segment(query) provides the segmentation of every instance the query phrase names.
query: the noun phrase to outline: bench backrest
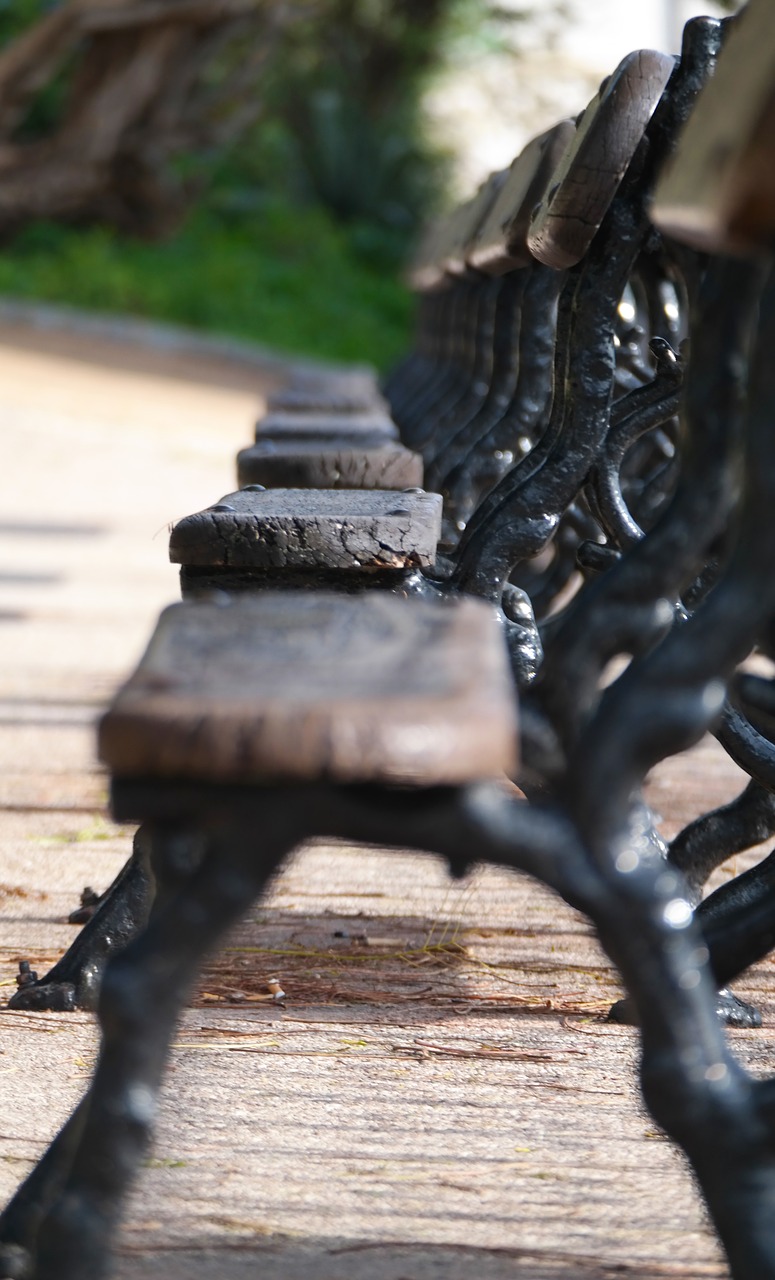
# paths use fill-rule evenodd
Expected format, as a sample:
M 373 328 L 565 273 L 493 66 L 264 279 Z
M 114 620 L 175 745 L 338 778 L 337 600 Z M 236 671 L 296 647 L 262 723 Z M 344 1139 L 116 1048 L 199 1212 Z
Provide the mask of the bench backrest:
M 705 251 L 742 252 L 775 245 L 775 14 L 771 0 L 752 0 L 732 23 L 714 73 L 705 86 L 680 137 L 672 161 L 666 165 L 655 194 L 652 218 L 660 230 Z
M 553 176 L 551 188 L 534 213 L 528 235 L 528 246 L 532 255 L 551 267 L 570 268 L 583 258 L 591 244 L 641 140 L 675 65 L 674 57 L 650 50 L 639 50 L 628 55 L 603 84 L 580 118 L 576 131 Z
M 533 209 L 545 192 L 550 179 L 575 133 L 575 124 L 568 119 L 530 141 L 513 162 L 490 210 L 478 230 L 469 249 L 468 262 L 474 269 L 493 275 L 501 275 L 511 270 L 528 265 L 531 259 L 526 243 L 527 233 Z

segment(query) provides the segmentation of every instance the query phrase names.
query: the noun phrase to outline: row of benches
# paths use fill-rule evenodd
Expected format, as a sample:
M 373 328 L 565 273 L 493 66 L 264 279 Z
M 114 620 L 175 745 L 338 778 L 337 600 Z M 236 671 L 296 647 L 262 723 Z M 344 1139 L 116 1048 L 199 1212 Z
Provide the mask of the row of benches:
M 773 157 L 768 123 L 775 100 L 775 42 L 766 0 L 754 0 L 731 25 L 703 19 L 688 24 L 680 60 L 642 51 L 625 59 L 575 126 L 567 121 L 539 139 L 423 243 L 412 274 L 422 297 L 415 347 L 380 393 L 365 374 L 311 376 L 277 394 L 238 463 L 240 488 L 174 527 L 169 554 L 180 566 L 184 600 L 163 613 L 143 660 L 100 724 L 100 754 L 112 772 L 112 810 L 119 821 L 141 821 L 133 856 L 66 958 L 39 982 L 27 974 L 14 1003 L 28 1007 L 98 1006 L 104 1044 L 91 1089 L 2 1216 L 2 1275 L 47 1280 L 102 1276 L 122 1196 L 145 1149 L 174 1022 L 204 954 L 260 893 L 287 853 L 312 835 L 439 852 L 458 876 L 479 860 L 530 871 L 587 914 L 623 974 L 642 1033 L 644 1094 L 654 1116 L 691 1160 L 737 1280 L 775 1278 L 775 1142 L 770 1083 L 753 1084 L 726 1049 L 713 992 L 773 943 L 771 871 L 733 883 L 701 906 L 701 934 L 680 871 L 684 862 L 696 896 L 709 870 L 742 836 L 771 830 L 773 749 L 760 747 L 754 797 L 674 844 L 669 860 L 638 790 L 650 764 L 695 740 L 720 714 L 739 745 L 756 706 L 761 740 L 774 702 L 769 682 L 744 677 L 736 705 L 725 704 L 725 683 L 772 616 L 775 474 L 768 428 L 775 403 L 770 353 L 775 335 L 775 286 L 758 260 L 707 259 L 692 246 L 768 253 L 775 240 L 775 201 L 755 179 L 761 154 Z M 611 658 L 624 652 L 636 660 L 605 690 L 601 680 Z M 503 774 L 520 778 L 528 803 L 502 786 Z M 754 1017 L 728 997 L 729 1018 Z M 734 84 L 737 110 L 720 110 Z M 514 686 L 522 691 L 518 732 Z

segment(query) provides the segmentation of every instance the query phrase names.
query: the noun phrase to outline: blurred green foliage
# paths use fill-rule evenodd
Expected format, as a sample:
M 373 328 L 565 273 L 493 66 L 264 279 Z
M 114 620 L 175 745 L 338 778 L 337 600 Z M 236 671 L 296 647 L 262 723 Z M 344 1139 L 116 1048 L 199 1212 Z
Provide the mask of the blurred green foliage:
M 33 224 L 0 253 L 0 294 L 53 302 L 99 311 L 136 315 L 251 340 L 289 352 L 339 360 L 369 361 L 385 369 L 404 349 L 413 302 L 394 271 L 380 267 L 359 252 L 352 237 L 369 236 L 369 227 L 344 230 L 322 206 L 296 206 L 271 196 L 257 208 L 226 218 L 207 208 L 196 209 L 176 236 L 167 243 L 131 241 L 104 227 L 76 229 L 50 223 Z
M 261 101 L 261 119 L 226 148 L 205 148 L 175 157 L 176 174 L 201 193 L 196 207 L 176 235 L 163 245 L 134 242 L 107 228 L 45 224 L 30 225 L 0 250 L 0 292 L 110 311 L 123 311 L 250 338 L 290 351 L 388 365 L 406 343 L 411 304 L 399 271 L 421 219 L 444 191 L 445 161 L 424 140 L 420 103 L 427 76 L 440 57 L 445 23 L 467 0 L 300 0 L 291 21 L 283 23 L 256 89 Z M 42 136 L 55 128 L 71 66 L 67 66 L 34 99 L 16 136 L 21 140 Z M 57 6 L 56 0 L 0 0 L 0 42 L 5 43 Z M 241 49 L 231 44 L 208 74 L 226 78 Z
M 35 21 L 42 17 L 56 7 L 62 0 L 0 0 L 0 43 L 4 44 L 22 32 Z
M 563 15 L 563 0 L 531 0 L 504 7 L 495 0 L 265 0 L 257 12 L 272 25 L 271 52 L 249 92 L 260 100 L 260 116 L 226 144 L 203 140 L 170 161 L 175 190 L 199 192 L 196 205 L 174 236 L 162 244 L 132 240 L 105 226 L 29 225 L 0 250 L 0 292 L 106 311 L 124 312 L 252 339 L 280 349 L 338 359 L 370 360 L 385 368 L 406 344 L 412 305 L 399 271 L 421 222 L 445 198 L 448 159 L 427 141 L 421 104 L 430 76 L 456 48 L 481 53 L 514 42 L 513 30 L 528 27 L 536 14 Z M 22 143 L 55 132 L 79 56 L 77 50 L 30 102 L 14 139 Z M 240 68 L 249 65 L 261 27 L 253 22 L 225 42 L 205 73 L 211 86 L 239 83 Z M 4 45 L 68 0 L 0 0 L 0 45 Z
M 369 221 L 392 231 L 396 245 L 411 233 L 443 184 L 444 160 L 429 147 L 424 137 L 420 101 L 429 71 L 441 60 L 445 30 L 453 13 L 461 8 L 461 0 L 326 0 L 308 7 L 305 16 L 289 24 L 277 56 L 267 69 L 262 89 L 266 117 L 275 124 L 274 145 L 284 150 L 284 173 L 292 178 L 292 196 L 318 200 L 344 221 Z

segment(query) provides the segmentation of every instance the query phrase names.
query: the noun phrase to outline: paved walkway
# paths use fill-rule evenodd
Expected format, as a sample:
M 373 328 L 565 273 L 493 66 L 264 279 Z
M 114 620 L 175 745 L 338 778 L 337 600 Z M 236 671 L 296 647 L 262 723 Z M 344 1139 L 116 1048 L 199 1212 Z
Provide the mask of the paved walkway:
M 645 1114 L 634 1087 L 636 1036 L 599 1020 L 618 988 L 584 921 L 527 881 L 490 870 L 452 887 L 438 862 L 384 851 L 315 846 L 301 852 L 207 970 L 175 1044 L 155 1145 L 129 1205 L 114 1273 L 116 1280 L 292 1280 L 382 1277 L 386 1280 L 554 1280 L 726 1276 L 684 1165 Z M 0 487 L 0 983 L 9 992 L 20 956 L 43 970 L 75 933 L 63 922 L 85 883 L 104 886 L 127 856 L 131 835 L 105 817 L 105 779 L 93 758 L 94 721 L 104 700 L 140 653 L 159 609 L 177 594 L 175 573 L 166 562 L 167 524 L 231 489 L 234 451 L 249 440 L 266 375 L 226 359 L 156 353 L 113 343 L 0 327 Z M 9 1195 L 85 1087 L 97 1045 L 91 1016 L 0 1013 L 0 1195 Z M 651 790 L 668 832 L 712 800 L 733 795 L 741 777 L 711 743 L 658 773 Z M 740 986 L 765 1012 L 765 1030 L 733 1035 L 743 1061 L 765 1071 L 775 1056 L 775 997 L 770 964 Z M 272 1003 L 266 985 L 276 976 L 287 994 L 283 1006 Z

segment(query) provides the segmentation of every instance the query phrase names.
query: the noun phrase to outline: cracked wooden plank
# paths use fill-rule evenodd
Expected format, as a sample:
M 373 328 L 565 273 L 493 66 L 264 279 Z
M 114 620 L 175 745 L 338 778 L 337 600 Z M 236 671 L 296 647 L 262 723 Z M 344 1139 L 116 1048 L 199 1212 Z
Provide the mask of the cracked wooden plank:
M 641 50 L 629 54 L 605 81 L 580 118 L 575 134 L 552 177 L 550 189 L 535 211 L 530 224 L 527 247 L 538 260 L 558 269 L 573 266 L 583 258 L 596 234 L 641 140 L 675 65 L 674 57 L 651 50 Z
M 357 596 L 267 592 L 221 605 L 205 602 L 176 604 L 165 610 L 136 672 L 119 693 L 99 728 L 99 756 L 118 776 L 195 778 L 243 783 L 328 778 L 342 782 L 365 781 L 427 786 L 494 777 L 516 766 L 516 708 L 503 638 L 491 607 L 468 598 L 441 604 L 374 593 Z
M 652 211 L 653 222 L 664 232 L 707 252 L 749 252 L 775 244 L 775 21 L 770 0 L 751 0 L 732 25 L 713 73 L 701 93 L 658 184 Z
M 439 494 L 383 491 L 275 489 L 256 492 L 245 490 L 226 495 L 211 508 L 186 517 L 175 526 L 170 537 L 170 560 L 184 566 L 291 570 L 314 569 L 396 570 L 433 563 L 440 534 L 442 499 Z
M 303 441 L 287 443 L 273 440 L 263 440 L 239 453 L 237 458 L 238 482 L 241 488 L 255 483 L 269 488 L 366 489 L 398 490 L 421 487 L 423 482 L 423 461 L 421 455 L 410 451 L 400 444 L 389 442 L 376 445 L 353 444 L 352 439 L 343 438 L 317 442 Z

